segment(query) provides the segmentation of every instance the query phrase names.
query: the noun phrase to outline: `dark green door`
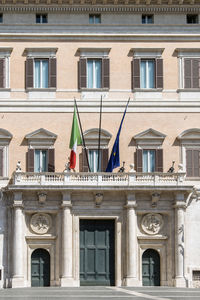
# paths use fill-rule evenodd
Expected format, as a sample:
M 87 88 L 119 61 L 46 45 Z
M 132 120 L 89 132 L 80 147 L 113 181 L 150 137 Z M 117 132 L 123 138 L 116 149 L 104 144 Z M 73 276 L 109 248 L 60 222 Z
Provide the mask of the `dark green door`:
M 142 260 L 142 270 L 143 286 L 160 286 L 160 257 L 158 252 L 152 249 L 148 249 L 143 253 Z
M 31 286 L 34 287 L 39 287 L 50 286 L 50 256 L 47 250 L 43 249 L 37 249 L 32 253 L 31 260 Z
M 115 285 L 115 271 L 114 264 L 115 260 L 114 237 L 114 220 L 80 220 L 80 285 Z

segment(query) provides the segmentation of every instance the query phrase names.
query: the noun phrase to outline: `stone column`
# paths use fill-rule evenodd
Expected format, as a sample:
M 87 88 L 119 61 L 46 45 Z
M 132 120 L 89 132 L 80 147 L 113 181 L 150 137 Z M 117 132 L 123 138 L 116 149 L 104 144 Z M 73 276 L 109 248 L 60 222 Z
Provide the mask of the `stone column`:
M 63 192 L 62 213 L 62 260 L 61 264 L 62 268 L 61 285 L 62 286 L 72 286 L 74 281 L 73 277 L 72 260 L 72 242 L 73 244 L 72 237 L 72 227 L 71 200 L 70 193 L 66 192 Z
M 128 286 L 138 286 L 139 282 L 137 278 L 137 270 L 138 266 L 137 259 L 137 236 L 136 232 L 137 224 L 137 219 L 135 210 L 136 206 L 135 193 L 129 193 L 127 196 L 127 203 L 125 207 L 126 207 L 127 211 L 127 215 L 126 236 L 126 252 L 127 270 L 127 274 L 125 280 L 125 285 Z
M 20 192 L 16 192 L 15 194 L 14 192 L 13 216 L 14 220 L 13 225 L 13 257 L 12 264 L 13 268 L 12 281 L 12 287 L 24 287 L 24 268 L 23 270 L 24 263 L 24 259 L 23 255 L 24 249 L 24 232 L 23 227 L 24 219 L 23 210 L 22 197 L 22 193 Z
M 186 287 L 187 283 L 185 277 L 185 270 L 184 272 L 185 266 L 185 260 L 184 262 L 185 256 L 184 240 L 185 220 L 185 208 L 186 208 L 184 195 L 183 193 L 180 193 L 176 194 L 176 201 L 174 206 L 175 210 L 175 286 L 178 287 Z

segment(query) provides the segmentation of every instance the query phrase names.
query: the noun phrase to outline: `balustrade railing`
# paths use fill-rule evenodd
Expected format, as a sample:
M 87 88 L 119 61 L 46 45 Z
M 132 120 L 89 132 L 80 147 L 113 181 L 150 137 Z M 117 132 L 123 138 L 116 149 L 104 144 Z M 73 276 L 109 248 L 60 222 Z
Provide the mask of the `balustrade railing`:
M 130 173 L 77 173 L 73 172 L 55 173 L 33 173 L 17 172 L 13 172 L 13 184 L 16 185 L 77 185 L 81 185 L 88 186 L 92 185 L 101 186 L 123 186 L 152 185 L 180 185 L 184 184 L 185 178 L 185 172 L 175 173 L 138 173 L 134 172 Z

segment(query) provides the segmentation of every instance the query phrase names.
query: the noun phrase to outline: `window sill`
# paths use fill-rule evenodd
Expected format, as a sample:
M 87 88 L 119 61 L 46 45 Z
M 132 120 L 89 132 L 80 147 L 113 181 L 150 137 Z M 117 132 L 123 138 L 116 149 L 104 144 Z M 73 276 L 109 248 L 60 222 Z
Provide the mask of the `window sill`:
M 27 87 L 26 92 L 56 92 L 56 88 L 28 88 Z
M 200 92 L 200 88 L 190 88 L 184 89 L 185 88 L 181 89 L 177 89 L 177 93 L 184 92 Z
M 0 92 L 6 92 L 4 91 L 8 92 L 11 92 L 11 88 L 0 88 Z
M 161 92 L 164 90 L 162 89 L 155 89 L 157 88 L 147 89 L 136 88 L 131 91 L 136 92 Z
M 92 89 L 88 88 L 81 88 L 80 91 L 83 92 L 98 92 L 105 91 L 109 91 L 109 89 L 107 88 L 90 88 Z

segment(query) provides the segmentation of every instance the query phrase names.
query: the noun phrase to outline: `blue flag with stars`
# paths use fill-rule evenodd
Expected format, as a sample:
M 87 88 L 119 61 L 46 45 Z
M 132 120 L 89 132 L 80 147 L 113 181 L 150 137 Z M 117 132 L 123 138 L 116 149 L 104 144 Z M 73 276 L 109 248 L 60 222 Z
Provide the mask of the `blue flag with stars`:
M 131 98 L 129 98 L 123 115 L 118 132 L 114 143 L 110 157 L 106 170 L 106 172 L 112 172 L 114 168 L 116 168 L 120 166 L 120 162 L 119 147 L 119 139 L 122 126 L 125 116 L 130 99 Z

